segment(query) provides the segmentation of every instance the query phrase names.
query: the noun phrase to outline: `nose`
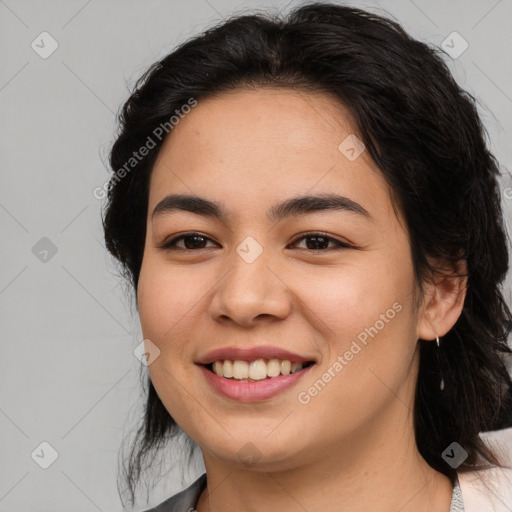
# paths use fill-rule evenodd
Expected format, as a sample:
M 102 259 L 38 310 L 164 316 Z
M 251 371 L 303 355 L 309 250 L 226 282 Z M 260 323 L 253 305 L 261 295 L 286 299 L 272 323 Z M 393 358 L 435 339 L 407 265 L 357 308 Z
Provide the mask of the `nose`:
M 288 286 L 276 270 L 265 249 L 258 258 L 250 263 L 244 260 L 238 253 L 234 251 L 229 263 L 230 267 L 225 276 L 217 285 L 209 306 L 209 312 L 212 319 L 219 322 L 227 322 L 231 321 L 241 326 L 251 327 L 262 321 L 282 320 L 290 314 L 292 294 Z

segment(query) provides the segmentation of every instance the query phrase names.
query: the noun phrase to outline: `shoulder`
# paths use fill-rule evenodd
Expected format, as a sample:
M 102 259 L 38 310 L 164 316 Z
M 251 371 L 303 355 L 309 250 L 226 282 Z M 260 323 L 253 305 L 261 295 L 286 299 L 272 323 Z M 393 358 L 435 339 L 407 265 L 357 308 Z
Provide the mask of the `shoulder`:
M 197 501 L 200 495 L 206 486 L 206 473 L 203 473 L 200 477 L 184 490 L 167 499 L 155 507 L 143 512 L 189 512 L 194 509 Z
M 484 511 L 501 512 L 510 512 L 512 503 L 512 428 L 490 433 L 481 436 L 502 455 L 503 462 L 509 466 L 508 468 L 493 467 L 488 469 L 457 474 L 464 502 L 465 512 L 480 512 Z

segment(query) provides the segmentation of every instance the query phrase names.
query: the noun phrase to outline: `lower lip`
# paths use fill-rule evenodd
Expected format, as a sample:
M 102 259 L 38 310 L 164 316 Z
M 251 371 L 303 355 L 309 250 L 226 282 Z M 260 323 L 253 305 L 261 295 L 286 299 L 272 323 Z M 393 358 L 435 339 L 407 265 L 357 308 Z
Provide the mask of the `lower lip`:
M 233 379 L 228 379 L 217 375 L 204 366 L 199 366 L 207 381 L 216 392 L 228 398 L 243 402 L 253 402 L 265 400 L 273 397 L 297 383 L 299 379 L 309 371 L 314 365 L 305 368 L 292 374 L 279 376 L 252 382 L 244 382 Z

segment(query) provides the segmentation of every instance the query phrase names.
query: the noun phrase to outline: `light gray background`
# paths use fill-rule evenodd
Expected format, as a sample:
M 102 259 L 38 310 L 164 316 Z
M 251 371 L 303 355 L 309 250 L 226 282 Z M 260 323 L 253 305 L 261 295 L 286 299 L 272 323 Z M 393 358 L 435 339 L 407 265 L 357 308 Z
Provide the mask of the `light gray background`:
M 128 94 L 127 88 L 149 65 L 183 40 L 238 9 L 282 7 L 300 2 L 211 0 L 167 1 L 88 0 L 56 1 L 0 0 L 0 90 L 1 154 L 0 219 L 2 231 L 0 277 L 0 322 L 2 339 L 0 365 L 0 461 L 0 511 L 120 511 L 116 485 L 117 456 L 123 434 L 130 432 L 141 413 L 139 399 L 140 364 L 131 351 L 141 342 L 140 328 L 125 288 L 103 246 L 100 219 L 101 202 L 92 193 L 109 178 L 104 164 L 115 133 L 115 113 Z M 458 81 L 478 98 L 494 151 L 505 169 L 512 164 L 512 69 L 511 0 L 436 0 L 352 1 L 352 5 L 393 15 L 413 36 L 439 45 L 455 30 L 470 44 L 458 59 L 446 58 Z M 200 465 L 183 480 L 172 476 L 160 482 L 149 503 L 156 504 L 197 477 Z M 30 455 L 45 440 L 58 452 L 58 459 L 47 469 L 40 468 Z M 45 30 L 58 42 L 58 49 L 45 60 L 30 45 Z M 34 254 L 32 247 L 46 236 L 57 248 L 56 255 Z M 512 200 L 512 189 L 503 196 L 508 219 Z M 512 185 L 508 178 L 503 181 L 503 191 Z M 510 296 L 510 280 L 505 291 Z

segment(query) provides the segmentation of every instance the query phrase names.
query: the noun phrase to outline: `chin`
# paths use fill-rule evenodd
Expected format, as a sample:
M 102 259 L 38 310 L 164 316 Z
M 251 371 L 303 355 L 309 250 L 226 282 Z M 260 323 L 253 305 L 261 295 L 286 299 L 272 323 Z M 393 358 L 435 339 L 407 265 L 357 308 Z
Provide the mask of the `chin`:
M 211 442 L 200 444 L 206 461 L 209 456 L 220 459 L 241 469 L 264 472 L 288 470 L 297 465 L 299 456 L 299 451 L 296 441 L 283 442 L 283 438 L 271 440 L 267 430 L 260 435 L 255 435 L 253 431 L 246 430 L 238 436 L 234 431 L 233 436 L 227 443 Z

